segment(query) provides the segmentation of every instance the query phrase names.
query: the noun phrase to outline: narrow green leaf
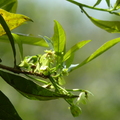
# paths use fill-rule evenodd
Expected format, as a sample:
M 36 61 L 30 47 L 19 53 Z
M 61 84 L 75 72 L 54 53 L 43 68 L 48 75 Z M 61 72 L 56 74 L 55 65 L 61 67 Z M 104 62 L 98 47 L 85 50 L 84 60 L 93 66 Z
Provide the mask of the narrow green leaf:
M 46 42 L 49 46 L 50 49 L 53 50 L 54 50 L 53 44 L 51 39 L 45 36 L 46 37 L 42 37 Z
M 114 33 L 120 33 L 120 21 L 106 21 L 97 19 L 89 16 L 90 20 L 97 26 L 100 28 L 101 28 L 107 31 L 107 32 Z
M 68 49 L 68 53 L 67 51 L 63 58 L 63 61 L 66 61 L 68 59 L 70 59 L 68 58 L 72 56 L 71 55 L 75 53 L 77 50 L 81 48 L 85 45 L 91 41 L 92 40 L 84 40 L 86 41 L 81 41 L 73 46 L 69 51 Z
M 0 119 L 3 120 L 22 120 L 19 116 L 14 107 L 11 103 L 9 99 L 0 91 Z
M 120 8 L 120 0 L 116 0 L 116 2 L 113 9 L 115 9 L 115 10 Z
M 36 84 L 30 80 L 27 79 L 18 75 L 13 74 L 0 70 L 0 75 L 7 83 L 13 87 L 24 96 L 28 98 L 29 99 L 38 100 L 43 101 L 56 99 L 61 98 L 72 98 L 77 97 L 73 95 L 72 97 L 71 95 L 69 96 L 70 95 L 59 94 L 53 91 L 51 91 L 48 89 L 40 86 Z
M 94 5 L 94 7 L 100 4 L 102 0 L 97 0 L 97 1 Z
M 16 0 L 0 0 L 0 8 L 1 8 L 9 12 L 15 13 L 17 8 L 18 1 Z
M 110 0 L 106 0 L 106 2 L 108 6 L 109 8 L 110 6 Z
M 116 39 L 111 40 L 105 43 L 93 53 L 86 59 L 81 63 L 77 65 L 77 66 L 72 69 L 71 70 L 71 71 L 80 67 L 91 61 L 106 51 L 115 45 L 120 42 L 120 38 L 116 38 Z
M 64 52 L 65 48 L 66 40 L 65 32 L 61 25 L 60 25 L 58 21 L 55 20 L 54 23 L 55 21 L 54 30 L 54 34 L 52 38 L 54 49 L 55 52 L 59 53 Z
M 16 51 L 14 42 L 13 37 L 8 26 L 5 21 L 3 17 L 2 16 L 1 14 L 0 16 L 0 22 L 6 33 L 7 34 L 12 48 L 14 57 L 14 68 L 16 65 Z
M 23 45 L 24 44 L 35 45 L 37 46 L 48 47 L 47 43 L 45 41 L 42 37 L 29 35 L 30 34 L 18 34 L 12 33 L 13 36 L 16 43 L 18 42 L 16 41 L 21 41 Z M 4 35 L 0 37 L 0 41 L 3 42 L 8 42 L 8 40 L 7 35 Z

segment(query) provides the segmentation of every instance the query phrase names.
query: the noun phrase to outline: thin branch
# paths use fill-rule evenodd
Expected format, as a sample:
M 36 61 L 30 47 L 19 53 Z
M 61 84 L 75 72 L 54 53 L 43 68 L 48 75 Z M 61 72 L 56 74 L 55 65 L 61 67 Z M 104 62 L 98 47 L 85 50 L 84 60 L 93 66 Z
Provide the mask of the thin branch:
M 22 74 L 33 75 L 41 77 L 46 79 L 50 77 L 48 76 L 43 75 L 45 74 L 39 73 L 35 73 L 21 70 L 21 69 L 14 68 L 0 64 L 0 68 L 14 73 L 20 74 L 21 73 Z

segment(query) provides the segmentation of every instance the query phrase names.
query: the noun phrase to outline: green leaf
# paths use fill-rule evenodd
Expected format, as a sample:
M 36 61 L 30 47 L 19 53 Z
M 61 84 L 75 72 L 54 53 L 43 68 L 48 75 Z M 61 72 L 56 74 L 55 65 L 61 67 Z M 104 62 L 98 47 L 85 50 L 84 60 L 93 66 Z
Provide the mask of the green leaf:
M 37 46 L 48 47 L 47 43 L 45 41 L 42 37 L 34 36 L 32 36 L 28 34 L 18 34 L 12 33 L 13 36 L 16 43 L 18 42 L 16 41 L 21 41 L 23 45 L 24 44 L 34 45 Z M 0 37 L 0 41 L 3 42 L 8 42 L 8 38 L 7 35 L 4 35 Z
M 115 10 L 120 8 L 120 0 L 116 0 L 116 2 L 113 9 Z
M 109 8 L 110 6 L 110 0 L 106 0 L 106 2 L 108 6 Z
M 54 24 L 55 22 L 54 29 L 54 34 L 52 38 L 54 49 L 54 50 L 56 53 L 60 53 L 64 52 L 65 48 L 66 40 L 65 32 L 62 27 L 59 23 L 59 21 L 58 23 L 55 19 Z
M 14 107 L 6 96 L 0 91 L 0 119 L 3 120 L 22 120 L 19 116 Z
M 16 65 L 16 51 L 14 42 L 13 37 L 11 34 L 10 30 L 8 26 L 2 16 L 1 14 L 0 17 L 0 22 L 3 28 L 8 36 L 13 52 L 14 58 L 14 68 Z
M 16 0 L 0 0 L 0 8 L 5 10 L 9 12 L 15 13 L 17 8 L 18 1 Z
M 2 9 L 0 9 L 0 13 L 6 22 L 10 30 L 12 30 L 16 28 L 22 24 L 27 21 L 33 21 L 28 17 L 20 14 L 16 14 L 8 12 Z M 3 34 L 7 34 L 6 33 L 0 24 L 0 36 L 5 35 Z
M 116 38 L 116 39 L 111 40 L 105 43 L 93 53 L 86 59 L 81 63 L 75 66 L 71 71 L 76 69 L 82 66 L 91 61 L 106 51 L 115 45 L 120 42 L 120 38 Z
M 53 44 L 51 39 L 45 36 L 46 37 L 42 37 L 46 42 L 49 46 L 50 49 L 54 51 Z
M 74 105 L 70 106 L 70 108 L 71 112 L 74 117 L 78 117 L 82 112 L 81 108 L 75 105 Z
M 59 94 L 55 92 L 51 91 L 48 89 L 40 86 L 36 84 L 30 80 L 27 79 L 18 75 L 13 74 L 0 70 L 0 75 L 7 83 L 13 87 L 24 96 L 28 98 L 28 99 L 39 100 L 43 101 L 56 99 L 61 98 L 72 98 L 77 97 L 73 95 L 72 97 L 71 95 L 69 96 L 70 95 Z
M 86 41 L 81 41 L 73 46 L 70 50 L 67 51 L 69 52 L 66 52 L 63 58 L 63 61 L 65 61 L 70 58 L 72 54 L 74 54 L 77 50 L 81 48 L 85 45 L 91 41 L 92 40 L 84 40 Z
M 89 16 L 89 18 L 94 24 L 100 28 L 101 28 L 107 31 L 107 32 L 114 33 L 120 33 L 120 21 L 106 21 L 97 19 Z
M 97 0 L 97 1 L 94 5 L 94 7 L 98 5 L 99 5 L 102 0 Z

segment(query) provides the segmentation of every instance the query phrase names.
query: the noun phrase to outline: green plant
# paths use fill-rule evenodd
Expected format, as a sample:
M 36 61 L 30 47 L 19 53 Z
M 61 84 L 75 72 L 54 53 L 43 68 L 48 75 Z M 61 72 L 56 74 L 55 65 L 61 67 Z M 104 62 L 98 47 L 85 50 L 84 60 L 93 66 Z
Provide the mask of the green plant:
M 120 42 L 120 38 L 113 39 L 105 43 L 86 59 L 78 64 L 73 64 L 74 53 L 92 40 L 86 40 L 78 42 L 67 51 L 66 50 L 66 36 L 64 30 L 58 21 L 54 20 L 54 33 L 51 38 L 44 36 L 35 37 L 33 36 L 28 36 L 12 33 L 10 31 L 15 28 L 22 24 L 23 22 L 28 21 L 32 21 L 31 19 L 23 15 L 15 14 L 16 8 L 17 0 L 12 0 L 6 1 L 0 3 L 1 8 L 0 11 L 0 24 L 1 22 L 0 31 L 0 41 L 6 41 L 10 42 L 12 48 L 14 60 L 14 67 L 10 67 L 2 64 L 0 64 L 0 75 L 9 85 L 13 87 L 25 97 L 29 99 L 45 101 L 47 100 L 51 100 L 55 99 L 62 98 L 70 105 L 70 109 L 73 116 L 75 117 L 81 114 L 81 109 L 78 104 L 82 103 L 85 104 L 87 99 L 89 95 L 93 94 L 87 90 L 79 89 L 74 89 L 70 90 L 63 87 L 64 80 L 64 76 L 68 76 L 73 70 L 77 69 L 82 66 L 89 62 L 119 42 Z M 78 6 L 93 23 L 97 26 L 109 32 L 115 33 L 120 31 L 119 27 L 119 21 L 109 21 L 99 20 L 92 17 L 84 10 L 84 6 L 91 9 L 103 11 L 107 12 L 111 14 L 119 15 L 119 12 L 116 12 L 119 8 L 120 3 L 119 0 L 116 1 L 115 5 L 111 8 L 110 0 L 106 0 L 107 6 L 108 4 L 108 9 L 97 8 L 96 6 L 102 1 L 98 0 L 93 6 L 89 6 L 72 0 L 66 0 Z M 0 93 L 1 100 L 0 115 L 0 119 L 7 119 L 11 120 L 16 119 L 21 119 L 8 99 L 1 91 Z M 32 56 L 23 56 L 23 44 L 28 44 L 47 47 L 42 55 L 40 54 Z M 15 43 L 18 44 L 21 57 L 21 62 L 18 66 L 16 63 L 16 52 Z M 8 111 L 7 108 L 11 108 L 11 111 Z M 74 94 L 74 92 L 79 92 L 79 94 Z M 0 62 L 2 62 L 2 59 L 0 59 Z M 26 76 L 21 76 L 21 74 Z M 3 106 L 6 105 L 6 107 Z M 19 24 L 18 22 L 19 19 Z

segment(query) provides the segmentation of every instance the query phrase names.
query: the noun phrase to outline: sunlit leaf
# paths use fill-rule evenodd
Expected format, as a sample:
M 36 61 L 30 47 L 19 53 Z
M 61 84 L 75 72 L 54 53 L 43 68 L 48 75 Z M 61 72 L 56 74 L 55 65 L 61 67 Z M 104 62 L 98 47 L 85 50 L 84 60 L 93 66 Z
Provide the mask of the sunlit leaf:
M 116 0 L 116 2 L 113 9 L 119 9 L 120 7 L 120 0 Z
M 73 46 L 69 51 L 68 49 L 68 53 L 67 51 L 63 58 L 63 61 L 66 61 L 70 56 L 71 58 L 71 55 L 77 51 L 77 50 L 81 48 L 85 45 L 91 41 L 92 40 L 84 40 L 86 41 L 81 41 Z
M 71 70 L 71 71 L 76 69 L 84 65 L 97 57 L 109 49 L 115 45 L 120 42 L 120 38 L 116 38 L 116 39 L 111 40 L 105 43 L 93 53 L 86 59 L 81 63 L 76 66 L 72 69 Z
M 28 34 L 18 34 L 12 33 L 13 36 L 16 43 L 18 42 L 16 41 L 20 41 L 23 43 L 21 44 L 26 44 L 39 46 L 48 47 L 47 43 L 45 41 L 42 37 L 36 36 L 32 36 Z M 0 42 L 8 42 L 8 40 L 7 35 L 4 35 L 0 37 Z
M 102 0 L 97 0 L 97 1 L 94 5 L 94 7 L 98 5 L 99 5 Z
M 55 92 L 51 91 L 48 89 L 40 86 L 36 84 L 30 80 L 27 79 L 18 75 L 13 74 L 0 70 L 0 75 L 7 83 L 13 87 L 24 96 L 30 99 L 36 100 L 40 100 L 43 101 L 56 99 L 61 98 L 71 98 L 73 97 L 74 99 L 74 95 L 72 96 L 67 95 L 63 94 L 59 94 Z
M 17 8 L 18 1 L 16 0 L 0 0 L 0 8 L 5 10 L 9 12 L 15 13 Z
M 6 96 L 0 91 L 0 119 L 3 120 L 22 120 L 19 116 L 14 107 Z
M 6 22 L 10 30 L 12 30 L 19 26 L 25 22 L 28 21 L 32 21 L 30 18 L 20 14 L 16 14 L 8 12 L 2 9 L 0 9 L 0 13 Z M 0 24 L 0 36 L 5 35 L 3 34 L 7 34 L 6 33 Z
M 59 23 L 59 22 L 55 20 L 54 23 L 55 21 L 54 30 L 54 34 L 52 38 L 54 49 L 54 51 L 60 53 L 64 51 L 66 42 L 66 37 L 65 32 L 62 27 Z
M 106 21 L 97 19 L 89 16 L 90 20 L 97 26 L 100 28 L 101 28 L 107 31 L 107 32 L 114 33 L 119 33 L 120 31 L 120 21 Z

